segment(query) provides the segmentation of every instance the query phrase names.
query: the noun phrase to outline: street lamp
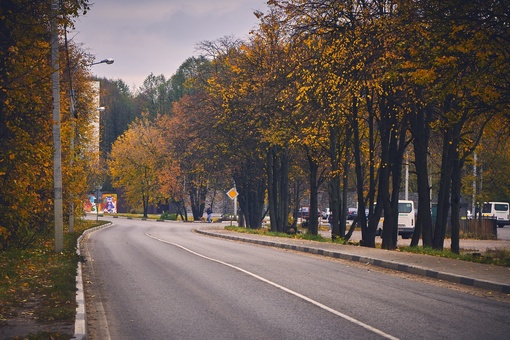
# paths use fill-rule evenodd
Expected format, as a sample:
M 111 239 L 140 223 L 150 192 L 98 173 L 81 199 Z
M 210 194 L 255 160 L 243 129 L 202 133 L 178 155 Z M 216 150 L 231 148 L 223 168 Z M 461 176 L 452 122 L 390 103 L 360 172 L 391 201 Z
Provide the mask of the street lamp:
M 60 3 L 56 0 L 52 0 L 51 7 L 51 62 L 53 71 L 52 75 L 53 119 L 53 152 L 54 198 L 54 229 L 55 236 L 54 245 L 56 253 L 63 251 L 63 224 L 62 191 L 62 179 L 61 156 L 61 132 L 60 109 L 60 89 L 59 84 L 60 80 L 59 73 L 59 42 L 57 17 Z
M 74 97 L 74 90 L 72 84 L 72 74 L 70 70 L 70 65 L 68 65 L 70 81 L 70 121 L 72 128 L 73 133 L 71 137 L 70 148 L 70 163 L 71 169 L 73 165 L 74 143 L 74 138 L 75 126 L 74 119 L 77 118 L 77 113 L 75 112 Z M 75 218 L 74 209 L 75 208 L 71 190 L 70 210 L 69 215 L 69 233 L 74 231 Z M 108 65 L 115 63 L 113 58 L 107 58 L 98 62 L 87 65 L 90 66 L 98 64 L 105 63 Z M 104 111 L 104 107 L 100 107 L 95 110 L 101 111 L 99 112 Z
M 108 58 L 104 59 L 98 62 L 95 62 L 91 64 L 87 65 L 88 66 L 96 65 L 98 64 L 105 63 L 109 65 L 114 63 L 114 59 L 112 58 Z

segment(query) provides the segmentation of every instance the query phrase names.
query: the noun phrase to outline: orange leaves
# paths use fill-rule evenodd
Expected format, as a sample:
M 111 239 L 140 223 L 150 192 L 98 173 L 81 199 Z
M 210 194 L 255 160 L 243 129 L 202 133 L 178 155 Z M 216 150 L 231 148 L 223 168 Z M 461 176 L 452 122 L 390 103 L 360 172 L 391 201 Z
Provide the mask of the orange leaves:
M 158 179 L 160 172 L 168 166 L 167 159 L 167 155 L 162 130 L 158 129 L 156 125 L 145 117 L 136 120 L 122 136 L 113 144 L 111 154 L 108 163 L 113 182 L 116 187 L 124 187 L 126 190 L 127 201 L 132 207 L 141 206 L 143 199 L 146 198 L 150 204 L 158 195 L 160 191 L 160 183 Z
M 10 233 L 7 228 L 0 226 L 0 239 L 3 239 L 5 241 L 7 240 L 10 234 Z

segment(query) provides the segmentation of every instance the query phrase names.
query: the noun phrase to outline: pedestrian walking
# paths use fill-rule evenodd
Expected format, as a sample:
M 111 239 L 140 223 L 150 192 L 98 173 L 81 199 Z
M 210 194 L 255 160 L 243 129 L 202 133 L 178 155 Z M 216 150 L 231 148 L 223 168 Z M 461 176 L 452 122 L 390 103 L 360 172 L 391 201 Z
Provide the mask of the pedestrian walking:
M 207 215 L 207 222 L 210 223 L 212 222 L 212 208 L 213 207 L 209 206 L 206 211 Z

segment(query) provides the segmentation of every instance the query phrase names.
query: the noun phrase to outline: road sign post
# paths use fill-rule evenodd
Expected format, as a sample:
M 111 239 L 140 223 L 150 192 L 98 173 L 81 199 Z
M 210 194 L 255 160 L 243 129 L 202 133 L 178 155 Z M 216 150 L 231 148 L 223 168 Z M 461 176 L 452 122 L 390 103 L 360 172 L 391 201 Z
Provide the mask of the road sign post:
M 234 217 L 237 221 L 237 199 L 238 193 L 236 189 L 234 187 L 227 192 L 227 196 L 228 196 L 233 200 L 234 204 Z M 232 225 L 232 218 L 231 220 L 231 227 Z

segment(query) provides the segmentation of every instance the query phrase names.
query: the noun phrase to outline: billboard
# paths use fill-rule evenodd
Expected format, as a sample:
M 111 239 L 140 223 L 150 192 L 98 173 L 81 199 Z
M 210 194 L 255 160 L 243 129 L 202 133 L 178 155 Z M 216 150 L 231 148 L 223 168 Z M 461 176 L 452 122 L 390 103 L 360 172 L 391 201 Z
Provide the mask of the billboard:
M 117 194 L 103 193 L 101 196 L 101 200 L 97 203 L 95 194 L 89 194 L 87 198 L 84 203 L 84 211 L 88 213 L 98 213 L 99 208 L 99 213 L 110 214 L 117 214 Z

